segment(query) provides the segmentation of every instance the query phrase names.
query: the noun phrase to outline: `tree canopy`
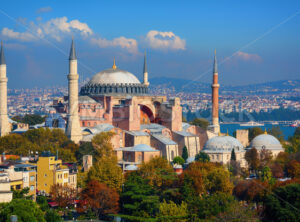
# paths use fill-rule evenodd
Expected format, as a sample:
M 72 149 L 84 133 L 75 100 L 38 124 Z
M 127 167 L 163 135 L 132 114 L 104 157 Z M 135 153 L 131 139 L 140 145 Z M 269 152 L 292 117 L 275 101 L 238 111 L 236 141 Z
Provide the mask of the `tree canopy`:
M 27 221 L 36 222 L 46 222 L 45 218 L 44 220 L 44 215 L 42 211 L 36 203 L 31 200 L 21 199 L 14 199 L 9 203 L 4 204 L 0 210 L 0 221 L 5 221 L 9 222 L 10 220 L 10 216 L 15 214 L 18 218 L 18 222 L 29 222 Z
M 209 121 L 207 119 L 201 118 L 195 118 L 194 120 L 190 122 L 190 124 L 201 127 L 202 128 L 205 130 L 206 130 L 209 124 Z

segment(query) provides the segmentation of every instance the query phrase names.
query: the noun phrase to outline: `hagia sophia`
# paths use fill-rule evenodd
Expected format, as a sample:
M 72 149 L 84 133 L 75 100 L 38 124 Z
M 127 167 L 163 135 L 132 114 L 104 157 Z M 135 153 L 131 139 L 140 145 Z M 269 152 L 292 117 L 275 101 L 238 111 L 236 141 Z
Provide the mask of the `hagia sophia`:
M 212 162 L 221 162 L 225 164 L 230 161 L 230 156 L 233 148 L 235 151 L 237 160 L 241 162 L 241 166 L 245 166 L 244 156 L 247 149 L 254 147 L 259 150 L 268 149 L 275 155 L 284 150 L 279 141 L 272 135 L 264 134 L 257 136 L 249 143 L 247 130 L 237 130 L 236 138 L 220 132 L 218 101 L 219 94 L 218 71 L 216 52 L 214 57 L 212 91 L 212 116 L 211 125 L 206 130 L 182 121 L 182 109 L 179 98 L 168 98 L 164 96 L 152 96 L 149 89 L 146 53 L 144 57 L 143 79 L 142 83 L 134 74 L 118 68 L 115 59 L 111 68 L 96 73 L 91 80 L 79 89 L 78 83 L 77 60 L 74 42 L 73 39 L 69 57 L 68 96 L 53 100 L 53 109 L 48 116 L 58 116 L 58 127 L 64 129 L 67 136 L 76 143 L 90 142 L 94 135 L 103 132 L 114 132 L 112 143 L 120 165 L 125 169 L 134 169 L 142 162 L 147 161 L 155 156 L 162 156 L 171 161 L 177 156 L 181 156 L 184 147 L 188 149 L 189 161 L 193 161 L 196 154 L 202 151 L 208 154 Z M 6 65 L 3 46 L 1 44 L 0 63 L 0 136 L 4 136 L 10 133 L 11 129 L 7 111 L 7 88 Z M 43 127 L 53 127 L 49 118 Z

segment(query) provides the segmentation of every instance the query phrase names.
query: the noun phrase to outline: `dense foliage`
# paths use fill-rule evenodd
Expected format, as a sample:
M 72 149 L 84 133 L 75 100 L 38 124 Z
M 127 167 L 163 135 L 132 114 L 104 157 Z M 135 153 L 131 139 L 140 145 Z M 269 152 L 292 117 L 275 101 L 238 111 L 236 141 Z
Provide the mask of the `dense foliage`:
M 38 128 L 40 129 L 35 129 L 29 130 L 22 135 L 16 134 L 10 134 L 6 136 L 0 138 L 0 151 L 1 153 L 5 152 L 7 154 L 28 155 L 30 151 L 35 154 L 37 151 L 40 155 L 43 151 L 49 151 L 56 155 L 57 151 L 59 156 L 65 162 L 73 161 L 77 161 L 74 154 L 78 148 L 78 145 L 75 144 L 68 139 L 64 132 L 60 129 Z
M 12 121 L 13 120 L 17 122 L 24 123 L 31 125 L 41 124 L 41 123 L 45 122 L 45 117 L 39 116 L 41 115 L 33 114 L 27 114 L 24 116 L 16 116 L 12 117 Z

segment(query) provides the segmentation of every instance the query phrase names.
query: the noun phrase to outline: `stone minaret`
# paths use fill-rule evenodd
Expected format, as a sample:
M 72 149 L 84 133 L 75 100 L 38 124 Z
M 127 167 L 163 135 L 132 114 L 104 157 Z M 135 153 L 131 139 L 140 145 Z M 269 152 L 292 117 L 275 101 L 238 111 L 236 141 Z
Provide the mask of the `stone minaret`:
M 6 76 L 6 65 L 4 53 L 4 50 L 2 40 L 1 42 L 0 62 L 0 136 L 4 136 L 7 135 L 11 131 L 11 127 L 8 120 L 7 107 L 7 82 L 8 80 Z
M 219 117 L 219 89 L 220 85 L 218 83 L 218 69 L 216 55 L 216 49 L 215 52 L 214 58 L 213 77 L 213 82 L 211 86 L 212 88 L 212 128 L 213 132 L 218 133 L 220 132 Z
M 146 57 L 146 53 L 145 51 L 144 60 L 144 68 L 143 72 L 144 76 L 144 80 L 143 84 L 147 86 L 149 86 L 148 77 L 147 66 Z
M 79 76 L 77 72 L 77 61 L 75 49 L 74 45 L 74 41 L 72 38 L 72 41 L 69 59 L 69 65 L 68 86 L 68 98 L 69 96 L 68 103 L 68 117 L 66 130 L 66 134 L 73 142 L 78 143 L 82 139 L 82 135 L 80 125 L 78 111 L 78 80 Z

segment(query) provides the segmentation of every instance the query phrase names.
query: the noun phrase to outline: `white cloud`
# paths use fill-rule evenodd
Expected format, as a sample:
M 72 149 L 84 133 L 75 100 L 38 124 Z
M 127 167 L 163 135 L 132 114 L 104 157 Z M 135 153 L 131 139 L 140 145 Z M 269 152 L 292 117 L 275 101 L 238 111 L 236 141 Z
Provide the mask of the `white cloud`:
M 134 39 L 126 38 L 122 36 L 121 37 L 115 38 L 111 40 L 108 40 L 104 38 L 92 38 L 91 41 L 92 43 L 97 45 L 102 48 L 111 47 L 120 47 L 127 50 L 129 52 L 133 54 L 137 54 L 138 52 L 138 44 L 136 40 Z
M 245 52 L 237 51 L 239 52 L 235 53 L 235 56 L 239 59 L 246 61 L 248 61 L 261 62 L 262 60 L 262 59 L 259 55 L 255 54 L 250 54 Z
M 15 39 L 23 41 L 32 41 L 36 39 L 36 37 L 30 33 L 29 32 L 25 32 L 21 33 L 22 32 L 16 32 L 11 29 L 9 29 L 5 27 L 4 29 L 3 27 L 1 34 L 6 37 L 13 39 Z
M 46 13 L 52 11 L 52 9 L 49 5 L 48 7 L 44 7 L 40 8 L 35 12 L 39 13 Z
M 28 31 L 22 32 L 17 32 L 11 29 L 7 28 L 3 28 L 1 34 L 5 37 L 16 39 L 22 41 L 33 41 L 39 38 L 49 37 L 54 39 L 60 42 L 64 36 L 64 34 L 74 32 L 79 32 L 81 35 L 86 36 L 93 34 L 93 32 L 86 23 L 83 23 L 78 20 L 72 20 L 68 22 L 67 17 L 61 17 L 59 18 L 55 18 L 48 21 L 44 23 L 35 24 L 34 22 L 30 22 L 28 26 Z
M 178 36 L 177 36 L 172 32 L 162 32 L 154 30 L 152 30 L 148 32 L 145 38 L 146 43 L 152 48 L 155 49 L 164 49 L 181 50 L 185 50 L 186 41 Z

